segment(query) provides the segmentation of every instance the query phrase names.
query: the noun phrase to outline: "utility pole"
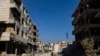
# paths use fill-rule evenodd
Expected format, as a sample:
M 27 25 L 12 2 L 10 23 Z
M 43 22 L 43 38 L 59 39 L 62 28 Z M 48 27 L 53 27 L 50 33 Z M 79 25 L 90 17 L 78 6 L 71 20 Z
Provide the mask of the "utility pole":
M 68 33 L 66 31 L 66 37 L 68 41 Z
M 66 31 L 66 35 L 67 41 L 68 42 L 68 33 Z M 68 45 L 69 43 L 66 44 Z M 69 55 L 68 53 L 66 54 Z M 67 51 L 68 52 L 68 48 Z

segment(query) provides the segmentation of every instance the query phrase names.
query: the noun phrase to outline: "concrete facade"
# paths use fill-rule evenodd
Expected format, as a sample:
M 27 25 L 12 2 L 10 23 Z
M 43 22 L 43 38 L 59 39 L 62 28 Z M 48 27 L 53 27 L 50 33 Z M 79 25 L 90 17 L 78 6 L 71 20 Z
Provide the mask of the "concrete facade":
M 80 1 L 77 7 L 72 16 L 74 18 L 72 22 L 72 24 L 74 27 L 74 29 L 72 33 L 74 33 L 72 34 L 76 36 L 75 37 L 76 47 L 77 45 L 76 49 L 75 47 L 76 51 L 73 51 L 77 54 L 81 54 L 79 55 L 72 55 L 75 56 L 90 56 L 88 55 L 93 56 L 95 56 L 92 54 L 100 55 L 100 51 L 94 51 L 96 50 L 100 50 L 99 48 L 100 46 L 100 5 L 99 7 L 100 3 L 100 0 L 80 0 Z M 90 49 L 85 48 L 87 47 Z M 87 44 L 84 44 L 85 43 Z
M 24 53 L 28 52 L 32 52 L 36 50 L 37 44 L 38 34 L 39 36 L 38 31 L 38 30 L 35 24 L 36 23 L 33 23 L 29 16 L 27 11 L 21 0 L 0 0 L 0 54 L 6 53 L 5 54 L 5 55 L 7 54 L 11 55 L 10 54 L 22 55 Z

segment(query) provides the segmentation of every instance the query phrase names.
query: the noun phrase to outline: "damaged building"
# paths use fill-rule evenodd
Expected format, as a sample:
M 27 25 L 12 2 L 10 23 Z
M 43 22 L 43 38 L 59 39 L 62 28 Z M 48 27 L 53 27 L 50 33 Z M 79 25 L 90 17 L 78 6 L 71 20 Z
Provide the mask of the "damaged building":
M 75 35 L 75 40 L 77 48 L 77 51 L 76 52 L 79 50 L 83 52 L 78 52 L 81 54 L 79 56 L 86 54 L 85 53 L 85 51 L 83 47 L 82 47 L 80 42 L 84 39 L 86 38 L 91 39 L 92 38 L 94 42 L 94 44 L 92 45 L 94 45 L 93 49 L 97 50 L 98 48 L 99 46 L 100 48 L 100 0 L 80 0 L 80 2 L 72 16 L 73 18 L 74 16 L 74 19 L 72 23 L 73 27 L 74 25 L 73 35 Z M 95 53 L 98 55 L 100 55 L 100 52 L 99 51 Z M 88 42 L 87 43 L 88 45 Z
M 11 56 L 12 55 L 22 55 L 24 53 L 28 52 L 32 52 L 36 51 L 37 44 L 38 38 L 38 30 L 35 24 L 36 23 L 33 23 L 29 16 L 27 11 L 21 0 L 0 0 L 0 55 L 2 54 Z

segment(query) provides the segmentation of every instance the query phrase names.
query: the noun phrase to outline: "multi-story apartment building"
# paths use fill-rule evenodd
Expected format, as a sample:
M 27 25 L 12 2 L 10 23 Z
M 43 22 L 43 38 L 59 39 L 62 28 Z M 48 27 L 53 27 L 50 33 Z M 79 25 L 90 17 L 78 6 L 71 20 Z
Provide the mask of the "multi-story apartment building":
M 46 49 L 46 53 L 47 51 L 52 53 L 53 55 L 57 55 L 61 53 L 62 53 L 62 52 L 67 46 L 67 42 L 66 41 L 63 41 L 59 42 L 54 42 L 48 43 L 44 45 L 44 52 Z
M 100 45 L 100 0 L 80 0 L 80 2 L 78 6 L 72 16 L 74 17 L 74 19 L 72 23 L 75 28 L 73 32 L 73 33 L 75 36 L 76 43 L 80 43 L 83 39 L 87 38 L 91 39 L 89 38 L 93 38 L 95 46 L 94 47 L 96 50 Z M 79 48 L 79 45 L 78 46 Z
M 27 49 L 31 50 L 30 51 L 30 52 L 34 50 L 33 49 L 35 50 L 36 46 L 36 44 L 38 37 L 39 33 L 38 35 L 38 30 L 36 26 L 32 21 L 29 16 L 27 11 L 21 0 L 0 0 L 0 54 L 4 53 L 7 54 L 15 54 L 20 55 L 28 51 Z

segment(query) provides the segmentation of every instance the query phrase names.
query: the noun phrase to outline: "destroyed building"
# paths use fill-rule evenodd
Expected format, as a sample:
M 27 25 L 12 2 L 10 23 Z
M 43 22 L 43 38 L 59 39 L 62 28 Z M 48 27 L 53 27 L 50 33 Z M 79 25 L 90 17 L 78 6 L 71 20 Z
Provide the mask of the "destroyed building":
M 39 36 L 38 32 L 39 32 L 34 22 L 32 22 L 31 18 L 29 16 L 28 12 L 25 7 L 22 1 L 23 0 L 0 0 L 0 54 L 8 54 L 10 56 L 11 56 L 10 54 L 23 55 L 21 54 L 25 53 L 29 51 L 30 52 L 34 52 L 36 50 L 37 42 L 39 38 L 37 37 Z
M 77 44 L 78 51 L 79 49 L 81 51 L 82 49 L 83 53 L 80 55 L 84 55 L 84 51 L 82 48 L 79 47 L 82 47 L 80 44 L 81 41 L 86 38 L 93 38 L 94 42 L 94 49 L 98 49 L 99 46 L 100 48 L 100 0 L 80 0 L 80 2 L 77 7 L 72 16 L 73 18 L 74 16 L 74 20 L 72 22 L 73 27 L 74 25 L 73 35 L 75 35 L 75 41 Z M 100 53 L 96 53 L 99 55 Z

